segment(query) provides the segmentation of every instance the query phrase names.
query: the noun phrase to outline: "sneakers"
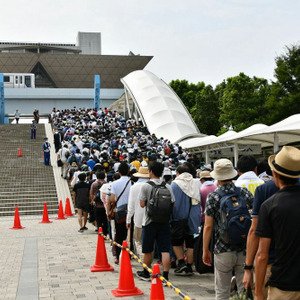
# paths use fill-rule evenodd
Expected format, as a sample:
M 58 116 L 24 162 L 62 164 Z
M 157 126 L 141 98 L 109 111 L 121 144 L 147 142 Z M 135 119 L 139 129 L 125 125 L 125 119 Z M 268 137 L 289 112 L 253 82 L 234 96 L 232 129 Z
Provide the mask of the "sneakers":
M 78 231 L 78 232 L 83 233 L 84 231 L 83 227 L 82 229 L 81 227 Z
M 84 226 L 85 227 L 80 228 L 83 229 L 84 231 L 87 230 L 88 230 L 88 228 Z
M 148 272 L 144 270 L 142 271 L 138 271 L 136 272 L 136 276 L 140 279 L 146 281 L 151 281 L 151 278 L 149 272 Z
M 185 272 L 185 276 L 192 276 L 193 274 L 193 272 L 192 267 L 187 266 L 187 268 Z
M 188 268 L 186 264 L 178 264 L 178 265 L 174 271 L 175 275 L 185 275 L 185 273 Z

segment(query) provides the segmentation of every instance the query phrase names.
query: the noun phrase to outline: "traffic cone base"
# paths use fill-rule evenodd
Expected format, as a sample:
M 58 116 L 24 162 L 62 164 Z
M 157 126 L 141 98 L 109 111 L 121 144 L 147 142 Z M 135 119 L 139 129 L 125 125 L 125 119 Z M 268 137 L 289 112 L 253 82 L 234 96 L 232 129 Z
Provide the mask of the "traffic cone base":
M 98 237 L 96 253 L 95 265 L 93 265 L 90 269 L 91 272 L 96 272 L 113 271 L 114 269 L 108 262 L 105 245 L 104 241 L 104 237 L 99 233 L 103 233 L 101 226 L 98 231 Z
M 123 297 L 128 296 L 143 295 L 143 292 L 136 287 L 135 286 L 134 281 L 131 264 L 130 260 L 129 253 L 124 249 L 128 247 L 128 246 L 126 241 L 123 241 L 122 247 L 123 246 L 121 258 L 120 270 L 119 283 L 119 287 L 116 289 L 111 291 L 112 294 L 116 297 Z
M 134 296 L 137 295 L 143 295 L 143 292 L 139 289 L 136 287 L 134 289 L 128 290 L 129 289 L 125 290 L 121 290 L 118 288 L 114 290 L 111 291 L 112 294 L 116 297 Z
M 156 277 L 156 274 L 160 274 L 160 269 L 158 264 L 154 264 L 153 267 L 152 277 L 151 284 L 150 300 L 165 300 L 162 283 L 160 279 Z
M 17 205 L 15 208 L 14 222 L 14 226 L 11 228 L 9 229 L 23 229 L 26 227 L 21 226 L 19 214 Z
M 49 220 L 47 206 L 46 201 L 44 204 L 43 218 L 41 222 L 38 223 L 51 223 L 53 222 Z
M 65 220 L 66 218 L 64 216 L 62 202 L 62 200 L 60 200 L 59 208 L 58 217 L 57 216 L 56 220 Z
M 66 198 L 65 212 L 65 216 L 68 217 L 72 217 L 73 215 L 71 209 L 70 203 L 70 199 L 68 198 Z

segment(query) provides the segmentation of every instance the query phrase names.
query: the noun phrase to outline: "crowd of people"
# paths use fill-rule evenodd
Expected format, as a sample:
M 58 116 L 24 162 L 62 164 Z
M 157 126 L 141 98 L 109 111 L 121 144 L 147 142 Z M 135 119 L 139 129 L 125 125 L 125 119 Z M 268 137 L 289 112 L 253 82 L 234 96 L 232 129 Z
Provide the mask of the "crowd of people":
M 164 277 L 168 280 L 170 268 L 174 268 L 174 275 L 193 276 L 194 248 L 196 238 L 202 238 L 203 247 L 196 250 L 203 252 L 203 263 L 208 266 L 214 266 L 216 299 L 229 299 L 235 282 L 239 296 L 253 287 L 253 270 L 255 270 L 255 299 L 300 299 L 300 288 L 299 283 L 300 273 L 300 250 L 299 246 L 300 230 L 298 219 L 300 207 L 297 203 L 300 193 L 299 181 L 300 173 L 300 152 L 297 148 L 286 146 L 277 154 L 259 162 L 252 156 L 240 156 L 235 169 L 230 160 L 225 158 L 219 159 L 212 165 L 206 165 L 196 156 L 183 149 L 177 144 L 173 144 L 165 137 L 158 137 L 134 120 L 126 120 L 116 111 L 85 109 L 58 110 L 53 108 L 50 118 L 54 132 L 54 145 L 61 168 L 61 176 L 69 182 L 73 192 L 73 200 L 78 213 L 79 233 L 88 230 L 87 225 L 88 220 L 94 223 L 97 231 L 100 226 L 105 235 L 109 235 L 119 244 L 129 236 L 131 249 L 150 267 L 154 256 L 162 265 Z M 150 273 L 144 268 L 136 274 L 141 280 L 150 281 Z M 112 247 L 115 263 L 119 264 L 120 248 Z M 211 247 L 212 236 L 214 241 L 213 251 Z

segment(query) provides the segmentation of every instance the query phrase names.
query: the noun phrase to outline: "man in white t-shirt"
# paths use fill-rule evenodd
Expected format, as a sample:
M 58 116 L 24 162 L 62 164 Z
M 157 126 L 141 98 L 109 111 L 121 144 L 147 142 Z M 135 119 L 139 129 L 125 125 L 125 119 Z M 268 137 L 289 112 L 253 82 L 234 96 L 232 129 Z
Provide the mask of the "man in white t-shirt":
M 142 186 L 145 182 L 149 181 L 149 174 L 148 167 L 140 167 L 139 172 L 133 174 L 134 177 L 138 177 L 138 180 L 130 189 L 128 202 L 127 221 L 126 220 L 128 230 L 131 226 L 131 219 L 134 215 L 134 242 L 136 250 L 136 254 L 143 260 L 142 248 L 142 226 L 145 208 L 140 207 L 140 203 L 139 194 Z
M 258 177 L 256 173 L 257 171 L 257 162 L 255 158 L 251 156 L 241 156 L 238 161 L 237 164 L 238 174 L 240 175 L 238 179 L 236 180 L 235 185 L 238 187 L 244 187 L 248 189 L 253 195 L 254 196 L 256 188 L 264 183 L 264 181 Z

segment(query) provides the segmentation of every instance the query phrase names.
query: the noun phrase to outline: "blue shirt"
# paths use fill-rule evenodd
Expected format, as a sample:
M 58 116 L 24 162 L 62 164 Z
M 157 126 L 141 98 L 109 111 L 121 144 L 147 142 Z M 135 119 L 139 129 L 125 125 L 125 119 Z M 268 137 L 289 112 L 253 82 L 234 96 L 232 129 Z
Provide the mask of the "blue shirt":
M 121 178 L 113 182 L 111 188 L 111 193 L 115 195 L 115 200 L 116 202 L 119 196 L 122 192 L 125 187 L 125 186 L 130 178 L 127 176 L 121 176 Z M 116 207 L 118 207 L 125 204 L 128 204 L 128 200 L 130 188 L 131 186 L 131 182 L 129 182 L 127 186 L 122 195 L 118 201 Z

